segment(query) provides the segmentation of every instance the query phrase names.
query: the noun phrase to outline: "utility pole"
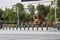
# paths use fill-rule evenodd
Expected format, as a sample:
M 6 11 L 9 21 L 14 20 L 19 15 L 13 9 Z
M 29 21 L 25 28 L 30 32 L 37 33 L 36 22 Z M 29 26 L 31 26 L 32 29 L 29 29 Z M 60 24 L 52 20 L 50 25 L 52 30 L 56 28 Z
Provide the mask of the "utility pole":
M 54 9 L 55 7 L 55 24 L 57 21 L 57 14 L 56 9 L 57 11 L 56 7 L 57 9 L 57 0 L 54 0 L 55 5 Z
M 19 11 L 17 6 L 17 25 L 19 28 Z
M 51 0 L 51 3 L 53 1 L 54 8 L 55 18 L 55 24 L 57 21 L 57 11 L 56 13 L 57 9 L 57 0 Z M 51 12 L 51 6 L 50 8 L 50 14 Z
M 17 8 L 14 4 L 13 8 L 13 12 L 16 12 L 17 14 L 17 27 L 19 27 L 19 13 L 18 6 Z

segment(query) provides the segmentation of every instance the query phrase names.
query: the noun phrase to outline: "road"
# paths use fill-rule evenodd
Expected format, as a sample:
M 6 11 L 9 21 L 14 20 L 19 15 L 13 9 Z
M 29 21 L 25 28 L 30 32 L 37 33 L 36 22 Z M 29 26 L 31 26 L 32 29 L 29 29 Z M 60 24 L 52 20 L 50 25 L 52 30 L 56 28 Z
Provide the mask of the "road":
M 60 40 L 60 31 L 25 31 L 13 30 L 0 30 L 0 40 Z

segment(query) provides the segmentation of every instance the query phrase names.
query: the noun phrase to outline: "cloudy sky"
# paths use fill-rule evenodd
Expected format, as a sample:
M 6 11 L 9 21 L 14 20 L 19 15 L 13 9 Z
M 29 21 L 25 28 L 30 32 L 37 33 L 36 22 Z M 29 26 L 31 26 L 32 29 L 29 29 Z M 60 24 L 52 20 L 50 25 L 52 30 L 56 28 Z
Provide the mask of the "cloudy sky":
M 12 6 L 13 5 L 17 3 L 20 3 L 22 1 L 20 0 L 0 0 L 0 8 L 4 9 L 6 7 L 11 8 Z M 26 4 L 28 3 L 24 3 L 22 4 Z M 46 0 L 42 0 L 44 1 Z M 47 2 L 46 4 L 48 4 Z
M 19 0 L 0 0 L 0 8 L 10 7 L 15 4 L 21 1 Z

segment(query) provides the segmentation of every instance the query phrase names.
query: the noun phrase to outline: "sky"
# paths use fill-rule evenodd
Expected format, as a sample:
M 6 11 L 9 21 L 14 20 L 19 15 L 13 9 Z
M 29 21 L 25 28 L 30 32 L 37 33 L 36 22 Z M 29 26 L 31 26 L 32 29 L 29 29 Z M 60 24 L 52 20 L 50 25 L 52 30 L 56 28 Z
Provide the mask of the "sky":
M 0 8 L 3 9 L 7 7 L 7 8 L 11 8 L 12 6 L 13 5 L 17 3 L 21 3 L 21 0 L 0 0 Z M 23 3 L 21 4 L 27 5 L 27 3 Z M 41 0 L 44 1 L 46 0 Z M 49 3 L 44 3 L 47 4 Z
M 0 8 L 2 8 L 9 7 L 9 8 L 13 5 L 21 1 L 19 0 L 0 0 Z

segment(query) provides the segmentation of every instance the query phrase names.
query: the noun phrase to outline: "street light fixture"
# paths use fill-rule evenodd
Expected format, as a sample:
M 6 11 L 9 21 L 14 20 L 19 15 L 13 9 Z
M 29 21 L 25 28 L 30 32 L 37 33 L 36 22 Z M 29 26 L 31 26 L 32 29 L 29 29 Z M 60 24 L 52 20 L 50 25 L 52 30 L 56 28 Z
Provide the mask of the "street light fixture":
M 56 13 L 57 7 L 57 0 L 54 0 L 55 4 L 55 8 L 54 6 L 55 10 L 55 24 L 57 21 L 57 11 Z
M 57 11 L 56 13 L 57 7 L 57 0 L 51 0 L 51 2 L 53 1 L 54 8 L 55 10 L 54 9 L 55 13 L 55 24 L 57 21 L 57 13 L 56 15 Z M 51 7 L 50 9 L 50 14 L 51 12 Z M 51 5 L 52 5 L 53 4 L 51 4 Z
M 17 27 L 19 27 L 19 13 L 18 6 L 17 8 L 14 4 L 13 8 L 13 12 L 16 12 L 17 14 Z

